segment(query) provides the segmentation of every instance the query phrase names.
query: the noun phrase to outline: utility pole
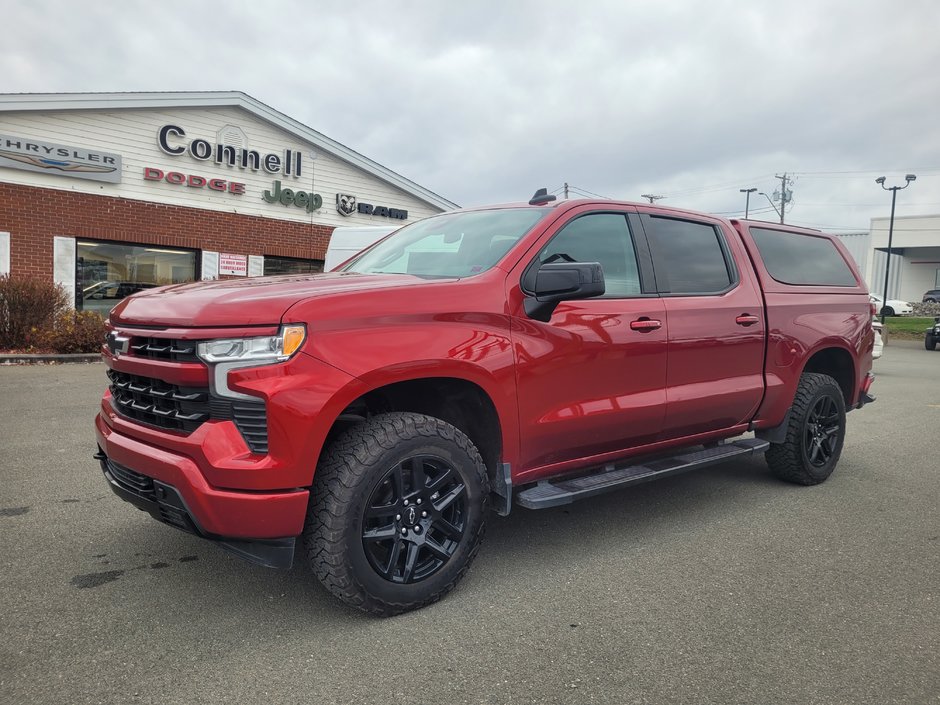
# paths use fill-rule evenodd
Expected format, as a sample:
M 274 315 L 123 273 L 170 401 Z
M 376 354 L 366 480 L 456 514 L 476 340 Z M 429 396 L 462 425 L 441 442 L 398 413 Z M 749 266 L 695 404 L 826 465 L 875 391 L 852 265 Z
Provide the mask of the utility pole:
M 775 175 L 775 178 L 781 179 L 780 200 L 780 210 L 779 208 L 780 223 L 784 224 L 786 204 L 792 199 L 792 190 L 787 188 L 788 184 L 792 181 L 786 172 L 782 175 Z
M 565 182 L 564 185 L 564 198 L 566 201 L 569 197 L 569 186 L 567 182 Z
M 657 200 L 665 198 L 665 196 L 648 194 L 642 194 L 641 197 L 649 200 L 649 203 L 652 204 Z

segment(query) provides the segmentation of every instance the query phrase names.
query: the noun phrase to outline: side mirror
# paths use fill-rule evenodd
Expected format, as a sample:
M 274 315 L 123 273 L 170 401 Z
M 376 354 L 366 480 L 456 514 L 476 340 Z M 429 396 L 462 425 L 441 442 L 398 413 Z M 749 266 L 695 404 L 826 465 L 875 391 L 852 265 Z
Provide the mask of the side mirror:
M 555 263 L 542 264 L 536 272 L 532 295 L 528 296 L 523 304 L 528 317 L 547 323 L 558 303 L 562 301 L 583 299 L 603 295 L 606 291 L 602 266 L 597 262 L 559 262 Z

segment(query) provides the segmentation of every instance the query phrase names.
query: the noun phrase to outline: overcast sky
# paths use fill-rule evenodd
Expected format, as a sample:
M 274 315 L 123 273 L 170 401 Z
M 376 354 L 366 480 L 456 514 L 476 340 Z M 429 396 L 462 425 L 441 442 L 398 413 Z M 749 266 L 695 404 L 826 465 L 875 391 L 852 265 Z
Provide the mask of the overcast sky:
M 667 197 L 660 203 L 735 216 L 743 214 L 745 186 L 772 193 L 779 185 L 774 174 L 794 175 L 791 223 L 866 231 L 872 216 L 888 216 L 891 198 L 873 182 L 880 174 L 900 185 L 909 171 L 919 179 L 898 197 L 898 216 L 940 212 L 940 3 L 936 0 L 791 0 L 784 2 L 713 0 L 488 2 L 254 2 L 14 0 L 0 13 L 6 30 L 0 48 L 0 92 L 182 91 L 240 90 L 463 206 L 526 199 L 540 186 L 558 190 L 566 180 L 576 191 L 635 201 L 646 192 Z M 755 193 L 750 202 L 760 218 L 775 219 L 766 198 Z

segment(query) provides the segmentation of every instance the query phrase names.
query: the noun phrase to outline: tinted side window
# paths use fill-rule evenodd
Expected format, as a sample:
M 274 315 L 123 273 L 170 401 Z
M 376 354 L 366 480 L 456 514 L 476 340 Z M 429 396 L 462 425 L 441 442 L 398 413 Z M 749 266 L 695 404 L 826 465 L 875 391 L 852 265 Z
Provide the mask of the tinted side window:
M 849 266 L 829 239 L 805 234 L 758 228 L 751 228 L 750 232 L 757 246 L 768 273 L 776 280 L 784 284 L 803 285 L 857 286 L 857 282 Z
M 544 263 L 550 261 L 568 261 L 566 257 L 578 262 L 599 262 L 603 267 L 606 289 L 605 298 L 619 298 L 639 295 L 641 291 L 636 255 L 626 218 L 623 214 L 590 214 L 575 219 L 564 227 L 539 254 L 539 262 Z
M 682 220 L 652 216 L 646 221 L 650 226 L 647 233 L 653 258 L 660 293 L 689 294 L 716 293 L 727 290 L 734 280 L 718 230 L 713 225 Z

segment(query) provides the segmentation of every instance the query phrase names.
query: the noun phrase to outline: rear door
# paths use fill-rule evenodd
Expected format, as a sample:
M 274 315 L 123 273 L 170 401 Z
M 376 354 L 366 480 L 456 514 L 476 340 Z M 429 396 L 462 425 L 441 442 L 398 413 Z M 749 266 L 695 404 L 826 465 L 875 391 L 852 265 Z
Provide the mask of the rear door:
M 745 251 L 735 233 L 726 231 L 721 221 L 702 217 L 677 216 L 670 212 L 650 208 L 640 210 L 652 257 L 657 289 L 664 303 L 668 330 L 666 388 L 666 411 L 662 432 L 662 439 L 671 439 L 728 428 L 749 421 L 761 402 L 764 386 L 765 323 L 762 296 Z

